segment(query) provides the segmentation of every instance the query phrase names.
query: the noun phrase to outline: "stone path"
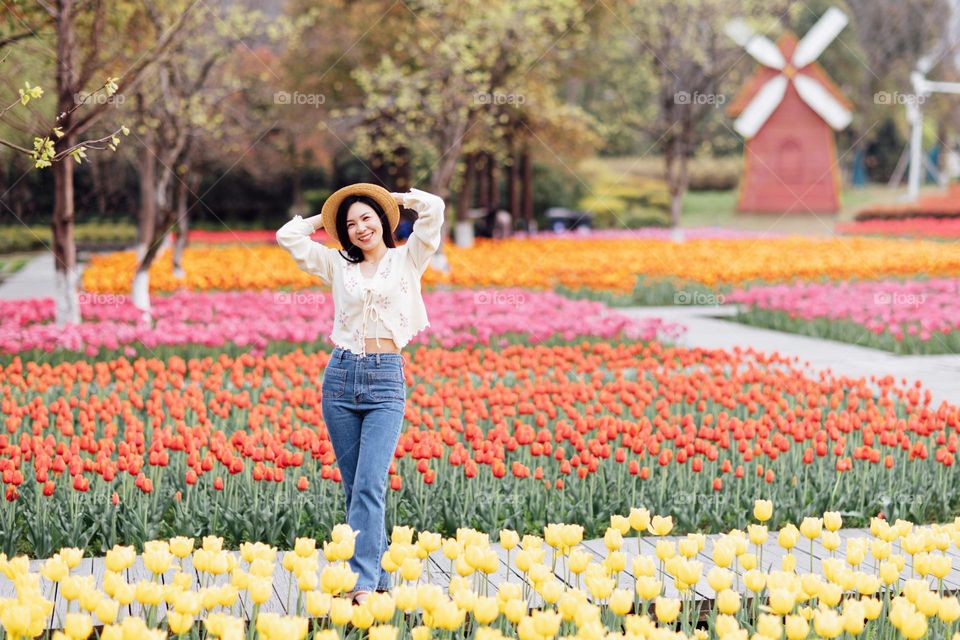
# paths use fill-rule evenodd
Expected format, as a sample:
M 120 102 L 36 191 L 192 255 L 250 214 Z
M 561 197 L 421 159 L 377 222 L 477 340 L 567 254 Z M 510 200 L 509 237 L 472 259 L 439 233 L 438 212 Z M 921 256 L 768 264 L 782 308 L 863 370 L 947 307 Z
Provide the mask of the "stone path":
M 54 261 L 52 253 L 46 252 L 32 258 L 18 271 L 0 284 L 0 299 L 11 300 L 20 299 L 54 297 Z
M 872 375 L 892 375 L 898 379 L 905 378 L 910 385 L 917 379 L 932 393 L 934 407 L 945 401 L 960 405 L 960 355 L 937 355 L 903 356 L 884 351 L 845 343 L 755 327 L 724 319 L 737 313 L 733 306 L 669 306 L 665 307 L 630 307 L 620 310 L 634 318 L 661 318 L 667 322 L 677 322 L 687 327 L 687 331 L 675 341 L 683 346 L 717 349 L 731 349 L 736 346 L 753 348 L 759 351 L 771 352 L 776 351 L 785 356 L 795 356 L 814 376 L 818 371 L 831 370 L 834 374 L 868 378 Z
M 639 554 L 654 559 L 658 578 L 665 587 L 665 595 L 678 598 L 673 577 L 660 570 L 655 551 L 656 540 L 667 540 L 677 544 L 684 536 L 641 537 L 638 544 L 637 537 L 627 536 L 620 550 L 626 555 L 626 566 L 617 576 L 617 587 L 634 590 L 635 579 L 631 572 L 633 558 Z M 513 562 L 507 563 L 506 551 L 498 544 L 492 542 L 491 547 L 501 559 L 498 569 L 490 575 L 476 574 L 472 577 L 473 590 L 493 596 L 501 584 L 507 581 L 521 584 L 529 608 L 541 607 L 543 602 Z M 796 559 L 796 571 L 800 576 L 812 572 L 823 576 L 821 562 L 830 557 L 845 558 L 846 540 L 863 537 L 873 539 L 868 529 L 843 529 L 838 532 L 842 542 L 840 548 L 830 553 L 817 539 L 812 545 L 803 537 L 792 552 Z M 296 579 L 281 566 L 282 552 L 277 554 L 271 599 L 262 605 L 259 611 L 293 615 L 307 615 L 304 609 L 298 609 Z M 716 594 L 707 582 L 707 575 L 713 564 L 713 545 L 721 536 L 707 535 L 704 549 L 692 559 L 702 563 L 701 578 L 694 587 L 695 601 L 711 604 Z M 446 588 L 452 576 L 450 562 L 439 549 L 429 556 L 420 580 Z M 68 604 L 61 596 L 58 586 L 41 577 L 41 591 L 56 604 L 47 628 L 61 628 Z M 785 550 L 777 544 L 775 531 L 762 546 L 760 568 L 765 572 L 780 569 Z M 566 585 L 588 589 L 566 570 L 565 557 L 561 556 L 554 561 L 551 547 L 544 545 L 546 552 L 544 563 L 552 568 L 556 578 Z M 102 589 L 105 567 L 103 558 L 85 558 L 71 574 L 80 576 L 92 575 L 97 588 Z M 953 569 L 944 579 L 944 589 L 950 592 L 960 592 L 960 552 L 953 545 L 945 552 L 952 561 Z M 193 592 L 204 586 L 223 585 L 230 581 L 228 573 L 215 577 L 195 571 L 188 557 L 184 570 L 194 577 Z M 133 566 L 127 570 L 125 578 L 130 585 L 153 578 L 139 557 Z M 602 562 L 608 552 L 601 538 L 582 542 L 580 547 L 592 555 L 595 562 Z M 231 612 L 249 619 L 253 609 L 245 592 Z M 13 597 L 16 593 L 9 579 L 0 574 L 0 597 Z M 869 553 L 858 569 L 874 575 L 878 569 L 875 559 Z M 733 588 L 743 594 L 745 600 L 752 595 L 745 587 L 742 570 L 738 570 Z M 141 614 L 139 605 L 133 603 L 122 608 L 118 618 Z M 900 578 L 912 576 L 911 556 L 903 554 L 907 559 Z M 172 569 L 160 577 L 161 582 L 170 582 L 174 573 Z M 30 571 L 38 572 L 44 561 L 33 560 Z M 236 551 L 232 552 L 244 570 L 249 568 Z M 321 552 L 317 570 L 321 571 L 327 563 Z M 162 603 L 155 619 L 164 619 L 166 612 Z M 930 587 L 937 589 L 936 579 L 930 576 Z M 757 554 L 758 548 L 751 544 L 748 550 Z M 72 603 L 69 610 L 77 611 L 77 603 Z M 94 624 L 100 624 L 94 616 Z

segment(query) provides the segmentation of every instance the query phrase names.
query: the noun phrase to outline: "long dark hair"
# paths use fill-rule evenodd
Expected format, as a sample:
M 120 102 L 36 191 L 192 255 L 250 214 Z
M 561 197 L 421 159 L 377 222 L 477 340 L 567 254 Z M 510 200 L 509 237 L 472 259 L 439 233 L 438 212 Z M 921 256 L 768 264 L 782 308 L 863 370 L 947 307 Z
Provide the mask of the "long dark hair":
M 364 255 L 361 249 L 350 242 L 347 227 L 347 213 L 352 203 L 361 202 L 367 204 L 376 212 L 383 229 L 383 239 L 386 246 L 392 248 L 396 247 L 395 237 L 388 218 L 385 212 L 378 202 L 369 196 L 359 195 L 348 195 L 340 204 L 337 211 L 335 222 L 337 235 L 343 247 L 341 254 L 348 262 L 357 263 L 364 261 Z

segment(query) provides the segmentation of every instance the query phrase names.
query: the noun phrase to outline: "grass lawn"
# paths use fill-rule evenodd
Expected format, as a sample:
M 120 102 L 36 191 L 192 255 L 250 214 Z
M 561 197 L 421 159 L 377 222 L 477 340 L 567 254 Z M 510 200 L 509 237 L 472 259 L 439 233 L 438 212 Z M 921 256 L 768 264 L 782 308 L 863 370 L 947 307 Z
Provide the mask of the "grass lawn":
M 842 210 L 837 214 L 816 214 L 799 211 L 783 214 L 740 213 L 735 211 L 738 190 L 688 192 L 685 197 L 681 224 L 685 227 L 710 226 L 777 232 L 822 235 L 832 235 L 835 222 L 850 222 L 858 210 L 869 204 L 896 202 L 904 190 L 892 190 L 883 185 L 869 185 L 861 188 L 845 188 L 841 194 Z M 922 195 L 940 192 L 939 187 L 927 186 L 920 191 Z
M 18 271 L 27 263 L 33 254 L 7 254 L 0 257 L 0 283 L 4 282 L 5 280 Z

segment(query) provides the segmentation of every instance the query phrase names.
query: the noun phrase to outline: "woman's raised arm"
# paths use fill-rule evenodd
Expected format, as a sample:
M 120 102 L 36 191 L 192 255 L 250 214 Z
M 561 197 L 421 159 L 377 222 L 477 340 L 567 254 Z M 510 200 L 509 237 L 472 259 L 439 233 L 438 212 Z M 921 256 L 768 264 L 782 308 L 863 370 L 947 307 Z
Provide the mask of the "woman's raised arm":
M 406 244 L 408 253 L 418 271 L 422 275 L 426 269 L 430 258 L 440 247 L 442 240 L 442 226 L 444 219 L 445 203 L 442 198 L 434 194 L 411 187 L 408 193 L 395 194 L 396 198 L 402 198 L 402 205 L 418 212 L 419 216 L 415 222 Z
M 305 219 L 298 215 L 289 221 L 275 233 L 278 244 L 289 252 L 299 267 L 306 272 L 317 276 L 328 285 L 332 283 L 335 266 L 335 260 L 340 259 L 338 251 L 312 240 L 309 235 L 315 231 L 315 226 L 321 222 L 321 214 Z

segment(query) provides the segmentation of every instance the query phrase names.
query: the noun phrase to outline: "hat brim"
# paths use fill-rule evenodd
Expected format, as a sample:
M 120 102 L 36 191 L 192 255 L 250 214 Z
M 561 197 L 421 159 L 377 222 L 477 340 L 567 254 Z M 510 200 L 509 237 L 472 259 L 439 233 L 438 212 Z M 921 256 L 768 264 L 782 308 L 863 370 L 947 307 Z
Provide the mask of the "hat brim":
M 384 211 L 390 224 L 391 233 L 398 227 L 400 215 L 399 205 L 388 190 L 378 185 L 371 183 L 356 183 L 340 188 L 329 196 L 322 206 L 321 219 L 324 228 L 328 235 L 343 247 L 345 246 L 338 236 L 336 228 L 336 216 L 340 205 L 346 197 L 353 195 L 367 196 L 375 200 Z

